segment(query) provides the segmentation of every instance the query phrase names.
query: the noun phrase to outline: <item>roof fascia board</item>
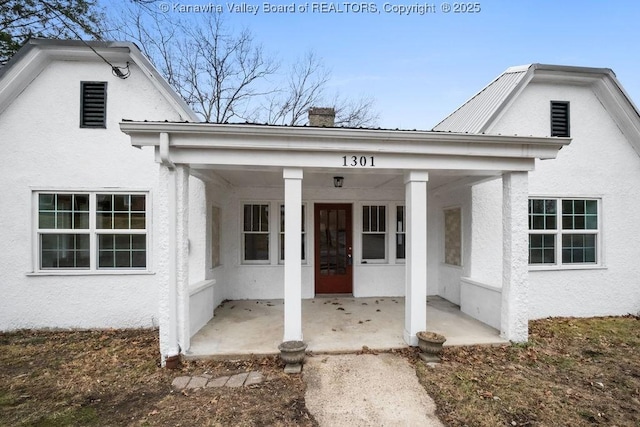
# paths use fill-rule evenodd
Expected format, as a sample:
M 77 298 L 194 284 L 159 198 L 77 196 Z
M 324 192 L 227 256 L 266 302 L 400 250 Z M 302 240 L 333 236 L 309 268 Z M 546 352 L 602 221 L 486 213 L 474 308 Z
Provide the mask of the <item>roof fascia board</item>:
M 292 167 L 318 170 L 329 169 L 347 169 L 342 164 L 342 155 L 325 150 L 312 153 L 288 152 L 287 155 L 260 147 L 251 153 L 241 149 L 230 149 L 214 150 L 203 148 L 176 148 L 171 153 L 171 161 L 176 164 L 186 164 L 196 168 L 218 167 L 227 168 L 241 168 L 245 170 L 252 167 L 267 168 L 273 168 Z M 535 158 L 527 158 L 484 156 L 459 156 L 451 155 L 447 156 L 427 154 L 419 155 L 404 153 L 375 153 L 376 168 L 358 168 L 353 171 L 365 173 L 378 173 L 383 170 L 392 170 L 398 172 L 405 170 L 431 170 L 464 171 L 466 175 L 470 171 L 493 173 L 497 170 L 502 171 L 530 171 L 535 169 Z M 160 160 L 156 151 L 156 162 Z
M 323 151 L 344 152 L 364 152 L 469 156 L 487 156 L 529 158 L 555 158 L 560 148 L 570 143 L 570 138 L 527 137 L 520 136 L 467 134 L 418 131 L 402 131 L 355 129 L 298 127 L 283 127 L 252 125 L 229 125 L 182 123 L 121 122 L 120 126 L 122 131 L 130 135 L 133 146 L 159 146 L 161 133 L 168 133 L 170 137 L 170 147 L 185 149 L 223 149 L 227 148 L 249 150 L 264 149 L 272 151 L 303 152 L 319 152 Z
M 493 128 L 508 109 L 524 90 L 534 77 L 533 67 L 529 66 L 525 75 L 511 92 L 495 110 L 489 118 L 481 128 L 479 133 L 490 133 Z M 523 68 L 522 66 L 517 68 Z
M 138 66 L 152 82 L 157 89 L 180 115 L 183 120 L 196 122 L 200 122 L 200 119 L 179 94 L 174 90 L 142 52 L 133 43 L 129 43 L 131 50 L 131 56 L 133 60 Z
M 41 72 L 48 61 L 48 57 L 42 54 L 38 51 L 33 49 L 28 51 L 14 64 L 4 73 L 0 79 L 0 115 L 21 94 L 31 81 L 33 81 Z
M 629 141 L 637 154 L 640 156 L 640 114 L 637 108 L 633 103 L 615 77 L 602 79 L 594 85 L 593 89 L 596 96 L 610 114 L 617 126 Z

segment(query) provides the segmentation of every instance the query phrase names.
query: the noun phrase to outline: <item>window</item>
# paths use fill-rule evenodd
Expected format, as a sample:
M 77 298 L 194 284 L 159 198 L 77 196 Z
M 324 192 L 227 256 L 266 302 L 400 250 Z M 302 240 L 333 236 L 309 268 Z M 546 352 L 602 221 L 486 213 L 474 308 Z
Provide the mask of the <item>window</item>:
M 386 206 L 363 206 L 362 239 L 362 256 L 363 260 L 386 260 Z
M 243 260 L 250 262 L 269 261 L 269 204 L 244 204 L 243 232 Z
M 280 261 L 284 261 L 284 256 L 285 222 L 285 216 L 284 205 L 280 205 L 280 238 L 279 243 L 280 251 Z M 302 205 L 302 223 L 301 246 L 301 258 L 303 261 L 306 260 L 305 241 L 306 243 L 305 218 L 305 207 L 306 206 Z
M 38 217 L 37 242 L 39 254 L 38 270 L 91 270 L 114 269 L 145 269 L 147 264 L 147 229 L 146 194 L 99 193 L 91 192 L 67 193 L 42 192 L 37 194 L 38 206 Z
M 81 100 L 80 123 L 80 127 L 85 128 L 106 128 L 106 94 L 107 82 L 81 82 Z
M 445 227 L 445 249 L 444 260 L 446 264 L 457 266 L 461 266 L 462 244 L 462 237 L 461 208 L 452 208 L 444 211 Z
M 405 259 L 406 249 L 406 234 L 405 236 L 406 229 L 405 210 L 405 206 L 396 206 L 396 259 Z
M 569 105 L 569 102 L 563 101 L 551 101 L 551 136 L 560 137 L 570 137 Z
M 595 199 L 529 199 L 529 264 L 536 265 L 553 264 L 557 265 L 598 264 L 599 223 L 598 219 L 599 201 Z
M 47 193 L 38 195 L 38 233 L 40 261 L 39 269 L 90 269 L 89 194 L 61 194 Z

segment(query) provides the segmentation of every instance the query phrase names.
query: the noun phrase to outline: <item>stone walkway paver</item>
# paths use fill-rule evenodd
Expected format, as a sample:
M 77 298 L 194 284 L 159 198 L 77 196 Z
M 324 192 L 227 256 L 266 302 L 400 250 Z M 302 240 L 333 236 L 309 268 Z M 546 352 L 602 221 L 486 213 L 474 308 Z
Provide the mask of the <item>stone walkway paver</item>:
M 264 377 L 262 373 L 257 371 L 252 371 L 229 376 L 225 376 L 214 378 L 209 374 L 205 374 L 194 376 L 184 376 L 176 377 L 172 382 L 172 387 L 177 390 L 194 389 L 209 387 L 221 387 L 225 386 L 230 387 L 236 387 L 249 386 L 259 384 L 264 381 Z

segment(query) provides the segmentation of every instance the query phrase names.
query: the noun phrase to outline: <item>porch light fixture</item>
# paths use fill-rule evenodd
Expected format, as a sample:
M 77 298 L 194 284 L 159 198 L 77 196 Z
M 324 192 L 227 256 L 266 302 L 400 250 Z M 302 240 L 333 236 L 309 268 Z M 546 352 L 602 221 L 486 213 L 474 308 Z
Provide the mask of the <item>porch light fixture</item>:
M 334 187 L 337 188 L 342 188 L 344 179 L 342 176 L 335 176 L 334 178 L 333 176 Z

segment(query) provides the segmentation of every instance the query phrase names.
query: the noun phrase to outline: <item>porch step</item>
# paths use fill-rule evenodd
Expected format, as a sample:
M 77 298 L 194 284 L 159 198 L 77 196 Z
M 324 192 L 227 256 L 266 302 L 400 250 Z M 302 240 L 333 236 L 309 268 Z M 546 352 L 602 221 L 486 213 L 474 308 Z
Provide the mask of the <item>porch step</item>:
M 263 383 L 264 377 L 260 371 L 252 371 L 229 376 L 225 376 L 214 378 L 208 374 L 204 374 L 196 376 L 184 376 L 176 377 L 172 382 L 172 387 L 177 390 L 194 389 L 209 387 L 237 387 L 248 386 Z

